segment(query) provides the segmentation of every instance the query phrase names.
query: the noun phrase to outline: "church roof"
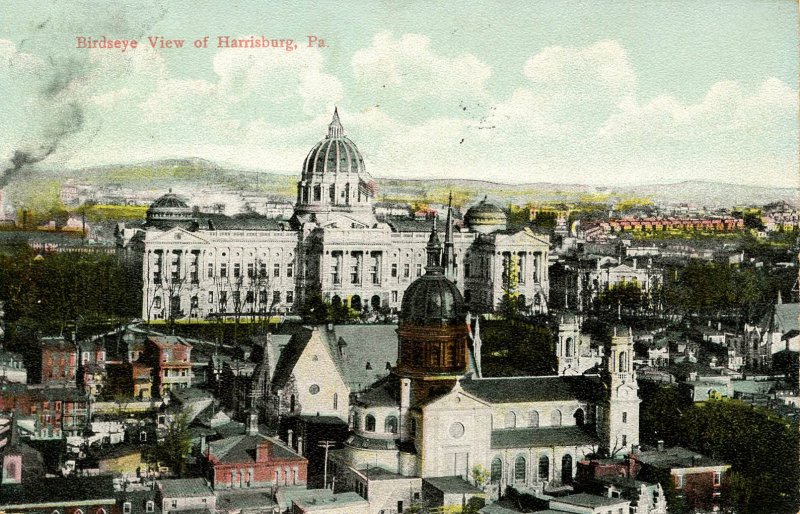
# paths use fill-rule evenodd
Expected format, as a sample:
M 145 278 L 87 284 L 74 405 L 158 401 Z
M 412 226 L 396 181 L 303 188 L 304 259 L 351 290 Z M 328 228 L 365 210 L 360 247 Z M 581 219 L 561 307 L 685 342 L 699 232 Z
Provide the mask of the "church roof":
M 578 426 L 567 426 L 563 427 L 527 428 L 493 430 L 491 434 L 491 449 L 566 446 L 591 445 L 596 444 L 600 441 L 595 434 Z
M 464 391 L 490 403 L 511 403 L 578 400 L 591 401 L 598 401 L 603 395 L 603 386 L 599 376 L 590 375 L 572 376 L 513 377 L 493 378 L 470 378 L 460 382 Z
M 355 402 L 357 404 L 370 407 L 390 407 L 398 405 L 398 400 L 393 393 L 391 380 L 384 380 L 370 388 L 366 391 L 358 396 Z

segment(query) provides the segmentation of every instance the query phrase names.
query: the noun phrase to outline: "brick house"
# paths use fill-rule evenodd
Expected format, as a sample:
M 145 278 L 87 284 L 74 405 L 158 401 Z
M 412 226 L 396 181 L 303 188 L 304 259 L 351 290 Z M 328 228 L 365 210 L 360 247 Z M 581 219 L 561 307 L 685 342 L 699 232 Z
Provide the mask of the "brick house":
M 87 396 L 77 388 L 71 387 L 43 387 L 39 385 L 3 384 L 0 388 L 0 412 L 15 412 L 27 419 L 28 423 L 21 421 L 20 424 L 32 432 L 32 437 L 36 439 L 48 439 L 59 438 L 70 435 L 77 435 L 83 431 L 88 422 Z
M 215 490 L 228 489 L 306 485 L 308 461 L 276 440 L 255 434 L 230 437 L 209 443 L 206 453 L 208 477 Z
M 153 368 L 153 383 L 152 390 L 153 396 L 162 397 L 168 396 L 170 389 L 190 388 L 193 378 L 191 359 L 192 346 L 181 337 L 161 335 L 149 335 L 146 340 L 144 350 L 138 361 Z
M 41 353 L 40 357 L 39 382 L 48 385 L 76 385 L 78 366 L 78 351 L 76 345 L 66 340 L 62 337 L 49 337 L 41 339 Z
M 105 391 L 106 397 L 110 398 L 118 395 L 127 398 L 133 398 L 139 400 L 151 400 L 153 387 L 153 370 L 149 365 L 139 362 L 124 362 L 122 363 L 111 363 L 106 366 L 107 382 Z

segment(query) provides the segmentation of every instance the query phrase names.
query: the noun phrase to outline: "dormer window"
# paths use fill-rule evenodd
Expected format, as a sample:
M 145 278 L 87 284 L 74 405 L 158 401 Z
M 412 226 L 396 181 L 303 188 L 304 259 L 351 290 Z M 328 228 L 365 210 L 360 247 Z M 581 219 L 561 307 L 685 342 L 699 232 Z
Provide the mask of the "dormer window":
M 154 501 L 150 500 L 149 499 L 146 503 L 146 509 L 145 509 L 147 513 L 151 513 L 154 512 Z
M 123 514 L 130 514 L 132 506 L 131 507 L 131 502 L 126 501 L 126 502 L 123 503 Z

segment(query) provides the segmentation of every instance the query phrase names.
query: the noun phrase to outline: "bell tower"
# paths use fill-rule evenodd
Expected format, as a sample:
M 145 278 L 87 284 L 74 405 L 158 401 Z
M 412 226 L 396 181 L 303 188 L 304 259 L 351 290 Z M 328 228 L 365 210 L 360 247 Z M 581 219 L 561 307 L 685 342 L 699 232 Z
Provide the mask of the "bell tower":
M 631 329 L 615 327 L 609 351 L 605 360 L 603 378 L 606 389 L 606 397 L 598 407 L 598 427 L 602 448 L 611 456 L 628 454 L 633 446 L 639 444 L 639 405 L 641 401 L 638 396 L 638 386 L 633 364 L 634 349 Z
M 578 317 L 571 313 L 566 313 L 561 317 L 558 328 L 558 338 L 556 344 L 556 355 L 558 363 L 558 375 L 576 375 L 582 372 L 579 367 L 580 337 L 580 321 Z

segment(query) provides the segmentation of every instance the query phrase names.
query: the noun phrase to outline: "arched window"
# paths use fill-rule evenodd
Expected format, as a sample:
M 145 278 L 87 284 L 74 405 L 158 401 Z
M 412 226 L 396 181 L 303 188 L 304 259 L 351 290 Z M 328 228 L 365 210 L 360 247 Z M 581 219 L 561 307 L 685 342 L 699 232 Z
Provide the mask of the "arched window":
M 549 458 L 544 455 L 539 458 L 539 479 L 546 482 L 549 478 Z
M 96 510 L 96 514 L 107 514 L 106 510 L 103 508 L 99 508 Z
M 388 433 L 396 434 L 398 430 L 398 422 L 397 417 L 393 416 L 387 416 L 385 420 L 385 424 L 384 431 Z
M 618 372 L 622 372 L 623 373 L 628 371 L 627 366 L 627 353 L 623 351 L 624 352 L 620 352 L 619 357 L 619 361 Z
M 529 427 L 536 428 L 540 427 L 539 426 L 539 415 L 538 411 L 534 410 L 530 412 Z
M 562 457 L 561 474 L 561 479 L 562 483 L 566 484 L 571 483 L 572 479 L 572 458 L 570 454 L 566 454 Z
M 585 422 L 585 415 L 583 410 L 579 408 L 574 412 L 575 424 L 578 426 L 583 426 Z
M 526 470 L 527 472 L 526 459 L 521 455 L 516 458 L 515 463 L 515 468 L 514 477 L 516 482 L 526 482 Z
M 365 430 L 369 432 L 374 432 L 376 428 L 376 421 L 374 416 L 370 414 L 366 416 L 365 421 Z
M 512 411 L 511 411 L 506 414 L 505 421 L 505 428 L 510 429 L 516 428 L 516 414 Z
M 490 479 L 491 483 L 499 483 L 502 478 L 502 462 L 500 458 L 496 457 L 491 464 L 490 475 Z
M 560 410 L 556 409 L 551 413 L 551 425 L 554 426 L 561 426 L 562 422 L 562 414 Z
M 571 357 L 573 356 L 572 351 L 572 347 L 573 339 L 570 337 L 568 337 L 565 342 L 565 346 L 564 351 L 566 357 Z

